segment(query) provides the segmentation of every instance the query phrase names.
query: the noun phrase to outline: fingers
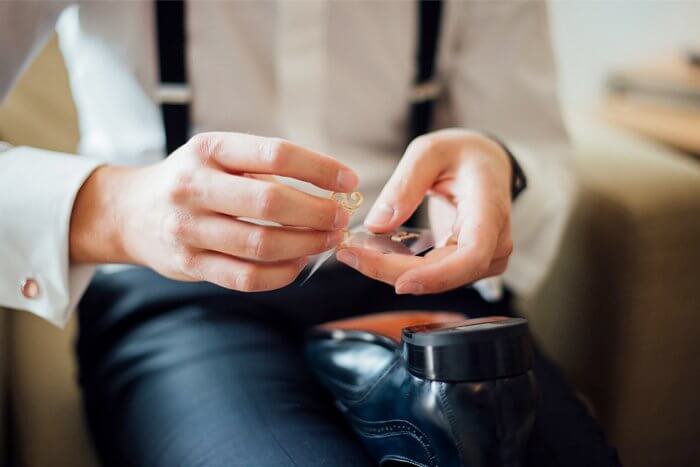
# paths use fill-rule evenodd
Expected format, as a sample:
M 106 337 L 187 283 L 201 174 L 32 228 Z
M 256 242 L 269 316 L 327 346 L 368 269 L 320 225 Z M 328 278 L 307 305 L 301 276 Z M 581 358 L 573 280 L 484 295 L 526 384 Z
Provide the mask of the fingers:
M 474 251 L 464 248 L 457 248 L 452 254 L 438 261 L 408 271 L 397 279 L 396 286 L 396 292 L 400 294 L 413 294 L 438 293 L 466 285 L 486 276 L 490 265 L 489 259 L 484 260 Z
M 195 190 L 201 195 L 190 201 L 201 207 L 220 213 L 238 217 L 244 217 L 274 222 L 287 226 L 304 227 L 327 231 L 345 228 L 349 221 L 349 214 L 335 201 L 314 196 L 285 185 L 225 173 L 212 169 L 206 169 L 195 183 L 200 186 Z
M 199 218 L 193 222 L 182 240 L 192 247 L 223 253 L 241 258 L 267 262 L 288 260 L 317 254 L 334 247 L 343 240 L 343 231 L 326 232 L 311 230 L 264 226 L 230 218 L 232 217 L 211 215 Z
M 437 244 L 440 246 L 449 238 L 452 233 L 453 227 L 455 224 L 457 211 L 455 206 L 444 198 L 439 196 L 431 196 L 428 200 L 428 216 L 431 229 Z
M 342 248 L 336 254 L 336 258 L 341 262 L 357 270 L 368 277 L 393 285 L 398 277 L 406 271 L 416 267 L 423 263 L 424 258 L 409 255 L 386 253 L 360 248 Z
M 407 220 L 416 209 L 441 172 L 446 158 L 436 154 L 436 146 L 429 138 L 423 137 L 415 140 L 410 144 L 400 162 L 364 221 L 367 228 L 376 233 L 382 233 L 394 230 Z
M 490 272 L 492 263 L 497 259 L 496 253 L 499 243 L 505 243 L 510 241 L 510 233 L 502 235 L 506 220 L 491 202 L 469 202 L 470 209 L 467 214 L 458 215 L 458 219 L 463 219 L 462 224 L 458 229 L 458 248 L 451 254 L 435 262 L 408 271 L 397 279 L 396 288 L 397 293 L 437 293 L 452 289 L 475 281 L 488 276 Z M 457 212 L 464 213 L 467 209 L 460 205 Z M 510 254 L 508 250 L 506 256 Z
M 191 143 L 199 156 L 205 159 L 211 158 L 228 170 L 235 173 L 255 173 L 285 176 L 309 182 L 322 188 L 333 191 L 351 192 L 358 184 L 358 176 L 351 169 L 329 156 L 318 153 L 278 138 L 270 138 L 238 133 L 214 132 L 199 134 L 192 139 Z
M 337 259 L 369 277 L 390 284 L 395 284 L 397 294 L 423 294 L 438 293 L 467 285 L 484 278 L 502 274 L 506 269 L 512 246 L 509 230 L 504 230 L 501 235 L 492 233 L 488 228 L 482 228 L 476 233 L 477 237 L 469 248 L 452 244 L 442 248 L 437 248 L 424 257 L 380 252 L 361 248 L 344 248 L 337 253 Z
M 399 277 L 407 271 L 438 260 L 454 251 L 457 247 L 453 246 L 434 250 L 428 255 L 424 257 L 402 254 L 388 253 L 362 248 L 343 248 L 338 251 L 336 256 L 339 261 L 357 270 L 368 277 L 393 285 Z
M 457 213 L 455 223 L 453 227 L 453 234 L 458 240 L 459 246 L 473 247 L 477 245 L 483 249 L 495 248 L 505 227 L 509 227 L 510 207 L 510 195 L 503 196 L 500 191 L 491 189 L 493 181 L 489 175 L 475 171 L 465 170 L 457 176 L 456 182 L 462 187 L 461 193 L 456 200 L 457 206 Z M 506 231 L 510 233 L 510 228 Z
M 214 283 L 223 287 L 243 292 L 256 292 L 273 290 L 283 287 L 292 283 L 307 263 L 306 259 L 273 263 L 255 263 L 242 260 L 214 252 L 198 252 L 190 256 L 183 270 L 192 277 Z
M 503 274 L 506 270 L 508 265 L 509 259 L 508 255 L 507 257 L 500 258 L 493 261 L 485 277 L 489 277 L 496 276 Z

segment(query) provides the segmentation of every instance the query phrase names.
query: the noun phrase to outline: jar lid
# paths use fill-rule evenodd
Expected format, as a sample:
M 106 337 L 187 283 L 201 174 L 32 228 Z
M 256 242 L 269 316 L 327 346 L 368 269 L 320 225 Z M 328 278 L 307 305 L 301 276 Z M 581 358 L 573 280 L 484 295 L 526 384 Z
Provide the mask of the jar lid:
M 522 318 L 513 318 L 498 316 L 494 316 L 449 323 L 439 323 L 411 326 L 403 329 L 402 334 L 403 354 L 410 372 L 419 377 L 440 381 L 481 381 L 517 375 L 529 371 L 532 366 L 532 350 L 527 321 Z

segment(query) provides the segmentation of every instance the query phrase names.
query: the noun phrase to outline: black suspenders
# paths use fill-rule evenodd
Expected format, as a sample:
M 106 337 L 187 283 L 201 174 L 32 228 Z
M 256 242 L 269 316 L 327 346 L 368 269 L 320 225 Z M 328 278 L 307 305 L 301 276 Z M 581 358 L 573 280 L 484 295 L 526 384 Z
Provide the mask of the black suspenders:
M 190 126 L 190 105 L 191 93 L 187 83 L 185 21 L 185 9 L 184 0 L 155 0 L 156 25 L 159 56 L 160 84 L 158 95 L 161 106 L 166 139 L 166 149 L 168 155 L 188 140 Z M 417 4 L 418 12 L 418 40 L 416 46 L 416 74 L 414 79 L 415 85 L 408 125 L 408 141 L 430 130 L 435 102 L 440 90 L 438 82 L 434 79 L 442 6 L 442 0 L 419 0 Z
M 160 102 L 166 140 L 166 154 L 169 154 L 186 142 L 189 136 L 190 124 L 190 107 L 191 93 L 188 86 L 186 64 L 185 9 L 184 0 L 155 0 L 155 9 L 160 79 L 158 98 Z
M 435 65 L 438 54 L 439 33 L 441 24 L 442 0 L 421 0 L 417 2 L 418 12 L 417 19 L 416 72 L 414 80 L 414 89 L 409 119 L 408 143 L 414 138 L 430 131 L 432 127 L 432 120 L 435 104 L 441 90 L 440 83 L 436 80 Z

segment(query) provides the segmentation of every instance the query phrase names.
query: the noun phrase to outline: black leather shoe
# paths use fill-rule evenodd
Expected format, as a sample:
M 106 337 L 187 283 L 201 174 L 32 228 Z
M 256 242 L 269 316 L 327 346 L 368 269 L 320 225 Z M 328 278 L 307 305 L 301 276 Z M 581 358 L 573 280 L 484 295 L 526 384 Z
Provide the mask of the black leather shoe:
M 378 463 L 382 467 L 402 465 L 436 467 L 522 466 L 526 442 L 534 420 L 534 380 L 531 370 L 532 355 L 526 319 L 495 317 L 467 320 L 457 313 L 393 312 L 328 323 L 314 329 L 309 336 L 305 352 L 313 370 L 334 397 L 338 406 Z

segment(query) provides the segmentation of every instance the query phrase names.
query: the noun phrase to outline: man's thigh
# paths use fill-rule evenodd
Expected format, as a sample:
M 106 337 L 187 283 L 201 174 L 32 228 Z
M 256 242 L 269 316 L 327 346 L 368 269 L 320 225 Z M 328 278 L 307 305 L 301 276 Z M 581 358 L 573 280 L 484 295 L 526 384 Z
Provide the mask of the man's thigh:
M 100 454 L 113 465 L 207 465 L 235 465 L 256 466 L 311 465 L 355 466 L 370 465 L 362 446 L 354 438 L 328 398 L 312 380 L 302 358 L 301 339 L 304 329 L 314 324 L 348 316 L 400 308 L 455 309 L 461 301 L 452 297 L 397 297 L 390 286 L 372 281 L 342 266 L 327 268 L 302 287 L 294 285 L 278 291 L 255 294 L 242 294 L 204 283 L 173 282 L 145 269 L 135 269 L 112 275 L 97 275 L 80 304 L 80 335 L 78 349 L 81 382 L 88 418 Z
M 144 275 L 128 287 L 137 287 L 133 294 L 124 290 L 126 277 L 99 278 L 81 305 L 81 334 L 79 345 L 81 380 L 89 422 L 100 454 L 107 465 L 122 466 L 306 466 L 322 465 L 363 467 L 372 465 L 364 450 L 334 409 L 333 404 L 312 380 L 305 367 L 298 342 L 272 320 L 258 319 L 254 315 L 264 313 L 264 308 L 235 297 L 236 303 L 226 304 L 232 297 L 212 289 L 191 288 L 187 294 L 180 295 L 187 285 L 172 283 L 153 276 Z M 116 300 L 101 310 L 98 306 L 106 296 Z
M 81 303 L 80 371 L 87 411 L 100 452 L 113 459 L 125 456 L 136 465 L 200 465 L 192 460 L 202 459 L 201 465 L 236 465 L 234 457 L 243 465 L 368 465 L 364 452 L 336 415 L 333 406 L 310 377 L 302 358 L 300 338 L 305 328 L 317 323 L 367 313 L 399 309 L 453 310 L 462 312 L 471 317 L 514 313 L 507 302 L 488 304 L 473 290 L 462 289 L 433 296 L 395 296 L 392 287 L 368 279 L 346 268 L 331 266 L 302 287 L 294 285 L 278 291 L 245 295 L 208 284 L 191 284 L 169 281 L 143 268 L 95 280 Z M 528 465 L 614 465 L 615 453 L 555 366 L 537 351 L 534 370 L 540 386 L 536 425 L 530 444 Z M 262 456 L 252 464 L 247 456 L 255 452 Z

